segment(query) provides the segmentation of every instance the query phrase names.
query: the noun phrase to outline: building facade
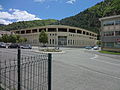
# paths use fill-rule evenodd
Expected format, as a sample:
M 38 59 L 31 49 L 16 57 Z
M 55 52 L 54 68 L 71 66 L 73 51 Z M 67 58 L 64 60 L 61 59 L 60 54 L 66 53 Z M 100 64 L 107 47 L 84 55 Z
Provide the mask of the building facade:
M 113 16 L 101 18 L 99 19 L 101 22 L 101 36 L 102 46 L 102 50 L 113 51 L 115 51 L 120 52 L 120 15 L 115 15 L 117 16 Z
M 33 45 L 39 45 L 39 35 L 42 30 L 45 30 L 47 32 L 48 36 L 48 44 L 46 45 L 51 46 L 60 46 L 75 47 L 93 46 L 96 44 L 97 38 L 97 34 L 95 33 L 84 29 L 73 27 L 61 25 L 47 25 L 49 26 L 44 26 L 35 28 L 31 28 L 18 30 L 14 30 L 11 32 L 13 32 L 20 35 L 20 36 L 24 37 L 28 39 L 27 42 L 28 43 L 32 44 Z
M 15 34 L 13 33 L 8 31 L 4 31 L 0 30 L 0 37 L 1 37 L 6 34 L 8 35 Z

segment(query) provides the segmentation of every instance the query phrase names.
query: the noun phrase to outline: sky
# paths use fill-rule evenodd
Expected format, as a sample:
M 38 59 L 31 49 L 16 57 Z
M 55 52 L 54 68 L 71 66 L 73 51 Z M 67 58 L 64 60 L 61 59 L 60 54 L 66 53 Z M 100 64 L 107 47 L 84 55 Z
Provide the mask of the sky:
M 0 24 L 7 24 L 5 25 L 12 23 L 12 22 L 27 21 L 35 20 L 50 19 L 55 19 L 60 20 L 67 17 L 73 16 L 83 11 L 88 8 L 89 8 L 102 1 L 104 0 L 0 0 Z

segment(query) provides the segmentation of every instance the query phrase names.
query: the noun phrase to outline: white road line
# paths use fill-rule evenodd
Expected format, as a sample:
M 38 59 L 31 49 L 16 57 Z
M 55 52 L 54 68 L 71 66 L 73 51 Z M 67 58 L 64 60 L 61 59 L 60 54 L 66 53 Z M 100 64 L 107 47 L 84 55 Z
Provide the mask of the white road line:
M 120 64 L 118 63 L 113 63 L 105 61 L 98 59 L 97 60 L 98 56 L 98 55 L 95 54 L 95 56 L 91 58 L 89 58 L 100 62 L 101 62 L 109 64 L 114 65 L 120 66 Z
M 89 59 L 94 59 L 98 58 L 98 55 L 95 54 L 95 56 Z

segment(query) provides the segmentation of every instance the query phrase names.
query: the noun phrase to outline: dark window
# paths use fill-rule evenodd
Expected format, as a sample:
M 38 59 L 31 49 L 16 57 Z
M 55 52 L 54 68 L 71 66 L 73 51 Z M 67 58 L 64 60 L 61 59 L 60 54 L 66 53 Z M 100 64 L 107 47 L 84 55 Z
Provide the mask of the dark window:
M 65 28 L 58 28 L 58 32 L 67 32 L 67 29 Z
M 48 28 L 48 32 L 56 32 L 56 28 Z
M 42 30 L 46 31 L 46 29 L 45 28 L 41 28 L 40 30 L 39 28 L 39 32 L 43 31 Z
M 120 36 L 120 31 L 115 31 L 115 36 Z
M 51 38 L 50 40 L 50 45 L 51 43 Z
M 88 31 L 86 34 L 87 35 L 89 35 Z
M 74 33 L 75 33 L 76 30 L 74 29 L 69 29 L 69 32 Z
M 81 30 L 77 30 L 77 33 L 81 34 L 83 32 Z
M 31 33 L 31 30 L 26 30 L 26 33 Z
M 25 31 L 21 31 L 21 34 L 25 34 Z
M 83 34 L 85 34 L 85 31 L 83 31 Z
M 54 44 L 54 38 L 52 41 L 52 44 Z
M 37 31 L 37 29 L 33 29 L 32 32 L 32 33 L 36 33 Z
M 16 34 L 19 34 L 20 32 L 21 31 L 16 31 Z

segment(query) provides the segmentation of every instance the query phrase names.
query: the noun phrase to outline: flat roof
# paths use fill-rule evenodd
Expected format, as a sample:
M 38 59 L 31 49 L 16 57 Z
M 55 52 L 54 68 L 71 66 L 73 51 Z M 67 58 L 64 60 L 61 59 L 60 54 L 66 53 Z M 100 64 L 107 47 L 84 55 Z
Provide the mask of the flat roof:
M 113 16 L 106 17 L 100 18 L 99 19 L 100 21 L 108 19 L 116 18 L 120 18 L 120 15 L 115 15 Z

